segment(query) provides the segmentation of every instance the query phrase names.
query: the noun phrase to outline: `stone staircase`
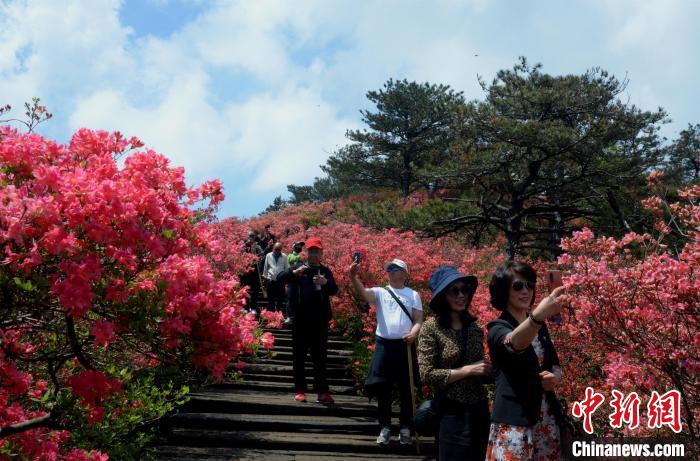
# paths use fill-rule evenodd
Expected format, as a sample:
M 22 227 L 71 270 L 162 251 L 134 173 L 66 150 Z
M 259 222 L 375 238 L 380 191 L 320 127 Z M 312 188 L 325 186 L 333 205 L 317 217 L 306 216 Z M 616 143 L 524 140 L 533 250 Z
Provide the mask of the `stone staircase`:
M 308 403 L 299 403 L 293 400 L 292 349 L 291 328 L 286 326 L 281 330 L 271 330 L 275 338 L 274 352 L 269 356 L 247 358 L 241 381 L 209 386 L 191 395 L 191 400 L 176 414 L 165 421 L 162 427 L 162 438 L 157 448 L 157 459 L 190 461 L 199 460 L 213 461 L 257 459 L 274 460 L 365 460 L 416 460 L 433 459 L 434 448 L 432 441 L 423 441 L 419 457 L 414 446 L 401 446 L 397 440 L 398 427 L 394 427 L 392 443 L 387 447 L 378 446 L 375 441 L 378 431 L 376 419 L 376 405 L 359 396 L 346 366 L 352 351 L 352 345 L 335 332 L 329 332 L 328 359 L 328 375 L 330 390 L 335 400 L 334 405 L 323 405 L 315 402 L 316 395 L 311 392 L 307 393 Z M 307 359 L 306 367 L 309 386 L 313 381 L 312 363 Z

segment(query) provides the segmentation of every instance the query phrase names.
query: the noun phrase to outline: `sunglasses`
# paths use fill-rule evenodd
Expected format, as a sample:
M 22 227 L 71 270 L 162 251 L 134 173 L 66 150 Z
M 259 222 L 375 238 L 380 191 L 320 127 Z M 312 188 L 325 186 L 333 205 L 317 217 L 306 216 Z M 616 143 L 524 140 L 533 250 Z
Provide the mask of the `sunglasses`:
M 386 269 L 387 272 L 398 272 L 403 270 L 400 267 L 396 266 L 391 266 Z
M 466 296 L 471 296 L 474 290 L 474 287 L 470 285 L 463 285 L 461 286 L 452 286 L 446 289 L 446 293 L 452 297 L 456 297 L 460 295 L 460 293 Z
M 536 285 L 534 282 L 529 281 L 525 282 L 521 280 L 517 280 L 512 283 L 512 287 L 514 291 L 520 291 L 527 287 L 528 290 L 534 290 Z

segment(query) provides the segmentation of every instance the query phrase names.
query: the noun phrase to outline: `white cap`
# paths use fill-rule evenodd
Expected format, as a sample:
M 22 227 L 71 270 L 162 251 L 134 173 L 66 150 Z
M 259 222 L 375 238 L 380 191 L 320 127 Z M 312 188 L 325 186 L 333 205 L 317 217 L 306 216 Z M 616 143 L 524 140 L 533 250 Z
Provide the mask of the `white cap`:
M 386 264 L 385 269 L 387 269 L 391 266 L 396 266 L 408 273 L 408 269 L 407 265 L 403 260 L 397 259 L 393 259 L 393 260 Z

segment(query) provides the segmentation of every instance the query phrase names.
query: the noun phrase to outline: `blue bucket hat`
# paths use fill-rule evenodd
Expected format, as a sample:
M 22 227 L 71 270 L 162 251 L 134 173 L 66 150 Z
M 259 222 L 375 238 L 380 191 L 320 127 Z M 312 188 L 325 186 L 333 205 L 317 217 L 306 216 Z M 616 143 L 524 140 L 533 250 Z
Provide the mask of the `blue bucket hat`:
M 463 280 L 471 286 L 473 287 L 472 295 L 475 292 L 478 285 L 478 279 L 474 276 L 461 274 L 454 266 L 441 266 L 434 271 L 429 280 L 429 287 L 431 290 L 432 295 L 429 303 L 430 307 L 433 307 L 433 301 L 453 282 L 457 280 Z

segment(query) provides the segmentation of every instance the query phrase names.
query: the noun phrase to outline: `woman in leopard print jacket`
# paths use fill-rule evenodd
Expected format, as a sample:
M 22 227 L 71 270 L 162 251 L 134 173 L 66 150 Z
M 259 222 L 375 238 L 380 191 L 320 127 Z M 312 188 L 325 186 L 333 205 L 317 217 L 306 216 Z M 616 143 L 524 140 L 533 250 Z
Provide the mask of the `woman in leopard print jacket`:
M 483 382 L 491 376 L 491 366 L 484 362 L 483 331 L 467 311 L 478 284 L 476 277 L 462 275 L 454 267 L 442 266 L 433 273 L 429 283 L 432 293 L 430 308 L 437 315 L 424 322 L 419 338 L 418 357 L 421 379 L 434 391 L 437 410 L 442 416 L 439 429 L 438 442 L 440 460 L 484 460 L 489 429 L 489 412 L 486 393 Z

